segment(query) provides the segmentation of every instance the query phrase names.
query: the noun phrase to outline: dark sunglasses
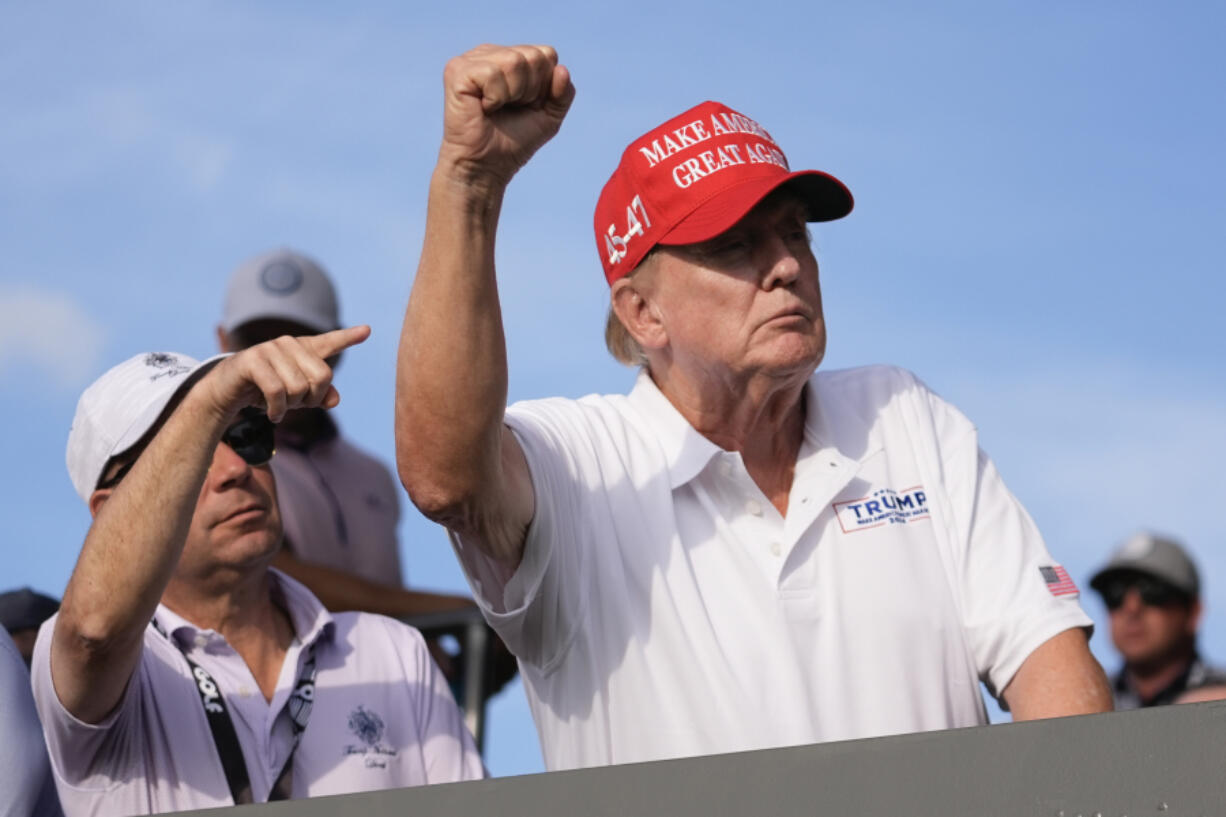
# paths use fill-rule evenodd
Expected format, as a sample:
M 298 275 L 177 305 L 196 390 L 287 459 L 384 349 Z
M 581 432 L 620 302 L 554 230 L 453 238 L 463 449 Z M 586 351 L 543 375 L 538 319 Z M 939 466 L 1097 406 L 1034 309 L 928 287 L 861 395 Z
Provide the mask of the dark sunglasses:
M 1103 584 L 1100 591 L 1108 610 L 1116 610 L 1123 604 L 1128 592 L 1133 589 L 1137 590 L 1143 603 L 1149 606 L 1163 607 L 1189 603 L 1188 595 L 1168 583 L 1158 579 L 1144 576 L 1135 576 L 1131 577 L 1116 577 Z
M 238 420 L 229 426 L 222 434 L 221 441 L 227 445 L 249 465 L 260 466 L 268 463 L 275 452 L 275 427 L 264 411 L 251 407 L 242 409 Z M 99 482 L 98 489 L 108 489 L 118 485 L 139 458 L 139 454 L 125 464 L 110 478 Z

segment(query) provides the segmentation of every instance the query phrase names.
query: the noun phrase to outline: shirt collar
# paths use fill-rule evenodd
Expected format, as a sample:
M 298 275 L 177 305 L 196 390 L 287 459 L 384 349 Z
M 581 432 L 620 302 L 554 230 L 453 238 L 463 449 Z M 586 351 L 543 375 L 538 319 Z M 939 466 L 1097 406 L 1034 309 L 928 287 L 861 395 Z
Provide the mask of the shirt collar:
M 628 398 L 630 403 L 647 419 L 666 458 L 670 479 L 670 488 L 675 490 L 697 476 L 722 449 L 696 431 L 661 391 L 643 367 Z
M 331 638 L 335 628 L 333 619 L 321 602 L 303 585 L 275 568 L 269 568 L 272 590 L 275 598 L 282 603 L 289 616 L 297 640 L 305 646 L 324 638 Z M 202 645 L 218 635 L 214 631 L 201 629 L 166 606 L 159 604 L 155 614 L 155 619 L 160 628 L 181 646 L 190 647 L 195 644 Z
M 875 417 L 864 415 L 864 409 L 850 400 L 844 391 L 838 388 L 837 382 L 822 383 L 823 376 L 812 376 L 805 386 L 805 434 L 816 450 L 833 449 L 849 460 L 861 463 L 883 448 Z
M 627 399 L 650 423 L 663 450 L 669 470 L 671 489 L 675 490 L 697 476 L 722 449 L 694 429 L 662 392 L 643 367 Z M 817 377 L 810 377 L 805 387 L 805 406 L 804 435 L 816 450 L 833 448 L 849 460 L 862 461 L 883 447 L 873 423 L 862 415 L 835 390 L 817 388 Z

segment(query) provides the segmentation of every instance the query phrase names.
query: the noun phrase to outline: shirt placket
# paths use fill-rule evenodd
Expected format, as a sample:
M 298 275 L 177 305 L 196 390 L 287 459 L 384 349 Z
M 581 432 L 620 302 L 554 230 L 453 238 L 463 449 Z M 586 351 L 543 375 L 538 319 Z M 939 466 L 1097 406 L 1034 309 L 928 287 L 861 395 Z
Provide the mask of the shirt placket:
M 296 675 L 299 652 L 296 640 L 286 655 L 272 700 L 266 701 L 246 663 L 221 635 L 210 631 L 197 633 L 193 640 L 191 658 L 211 673 L 227 694 L 226 703 L 236 730 L 247 736 L 248 740 L 240 740 L 252 785 L 252 792 L 257 802 L 266 800 L 271 788 L 285 761 L 292 734 L 288 716 L 281 717 Z
M 788 515 L 785 526 L 788 540 L 794 544 L 804 535 L 836 497 L 854 478 L 858 470 L 858 462 L 842 455 L 838 450 L 830 447 L 822 447 L 807 440 L 798 457 L 789 500 Z
M 719 509 L 725 523 L 770 585 L 775 587 L 784 562 L 792 544 L 786 540 L 783 519 L 749 475 L 738 452 L 723 452 L 717 456 L 714 471 L 709 480 L 703 480 L 709 487 L 714 506 Z

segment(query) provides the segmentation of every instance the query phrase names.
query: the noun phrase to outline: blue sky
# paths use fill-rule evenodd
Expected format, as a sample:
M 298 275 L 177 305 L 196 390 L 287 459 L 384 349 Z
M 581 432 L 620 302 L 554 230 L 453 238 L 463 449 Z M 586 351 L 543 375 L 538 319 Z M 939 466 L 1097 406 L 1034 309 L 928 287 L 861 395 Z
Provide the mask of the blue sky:
M 884 362 L 908 366 L 977 422 L 986 448 L 1072 575 L 1082 584 L 1112 546 L 1141 526 L 1171 532 L 1195 548 L 1207 579 L 1205 653 L 1226 663 L 1226 527 L 1221 518 L 1226 430 L 1221 243 L 1226 213 L 1224 8 L 1217 3 L 1039 2 L 684 3 L 561 4 L 229 3 L 4 4 L 0 9 L 0 350 L 0 403 L 6 470 L 0 540 L 8 557 L 2 584 L 61 592 L 89 521 L 64 469 L 64 444 L 78 392 L 111 364 L 154 348 L 208 356 L 228 272 L 248 255 L 284 244 L 318 257 L 338 281 L 345 319 L 372 324 L 374 336 L 341 365 L 339 420 L 350 435 L 391 462 L 393 353 L 419 250 L 427 183 L 441 130 L 441 70 L 447 58 L 481 42 L 547 42 L 573 72 L 579 96 L 560 134 L 517 176 L 506 199 L 497 255 L 508 336 L 511 399 L 625 390 L 633 376 L 604 353 L 601 330 L 607 295 L 591 230 L 591 208 L 625 145 L 642 131 L 706 98 L 721 100 L 766 125 L 795 166 L 825 169 L 847 182 L 858 202 L 851 217 L 815 230 L 830 336 L 825 368 Z M 539 770 L 535 734 L 517 686 L 491 709 L 488 762 L 497 775 Z M 465 586 L 441 532 L 407 507 L 401 547 L 411 583 L 458 591 Z M 1092 647 L 1109 668 L 1116 662 L 1101 626 Z M 1105 620 L 1097 598 L 1086 598 L 1091 616 Z

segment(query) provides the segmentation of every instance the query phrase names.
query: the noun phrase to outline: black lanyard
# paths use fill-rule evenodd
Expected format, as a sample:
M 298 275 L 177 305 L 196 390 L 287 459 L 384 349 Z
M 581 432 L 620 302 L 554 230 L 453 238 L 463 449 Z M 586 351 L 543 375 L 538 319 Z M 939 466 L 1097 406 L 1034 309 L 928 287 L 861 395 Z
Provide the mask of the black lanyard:
M 153 627 L 180 651 L 190 668 L 235 805 L 252 803 L 253 799 L 249 777 L 239 741 L 220 689 L 209 673 L 190 658 L 185 650 L 165 630 L 156 619 L 151 622 Z M 312 711 L 316 668 L 314 643 L 312 644 L 287 704 L 292 727 L 292 742 L 283 767 L 270 791 L 269 801 L 290 799 L 292 790 L 293 758 Z

